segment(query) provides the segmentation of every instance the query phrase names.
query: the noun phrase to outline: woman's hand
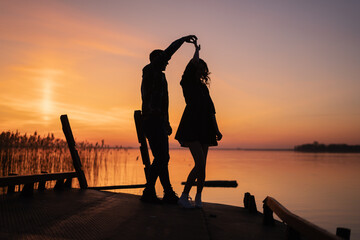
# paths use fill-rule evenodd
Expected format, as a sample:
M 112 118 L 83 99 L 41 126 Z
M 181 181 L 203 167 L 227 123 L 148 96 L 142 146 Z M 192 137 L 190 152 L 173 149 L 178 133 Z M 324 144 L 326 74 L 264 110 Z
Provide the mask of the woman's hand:
M 197 40 L 196 40 L 193 42 L 195 47 L 196 51 L 200 51 L 201 47 L 201 46 L 197 44 Z
M 199 55 L 200 45 L 197 45 L 197 38 L 193 43 L 195 47 L 195 52 L 193 57 L 192 60 L 193 63 L 198 63 L 199 61 Z

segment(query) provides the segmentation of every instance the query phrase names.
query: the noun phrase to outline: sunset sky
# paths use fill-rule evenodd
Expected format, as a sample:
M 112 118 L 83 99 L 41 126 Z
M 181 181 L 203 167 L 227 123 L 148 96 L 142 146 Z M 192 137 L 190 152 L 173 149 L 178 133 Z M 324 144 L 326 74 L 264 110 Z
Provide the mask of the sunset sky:
M 189 34 L 197 35 L 201 48 L 200 56 L 208 63 L 211 74 L 210 93 L 215 104 L 219 126 L 224 137 L 219 147 L 268 148 L 286 148 L 310 142 L 360 144 L 360 1 L 351 0 L 287 1 L 274 0 L 172 1 L 100 1 L 96 0 L 26 1 L 1 0 L 0 5 L 0 130 L 32 133 L 37 130 L 41 135 L 53 132 L 56 137 L 63 138 L 59 116 L 63 114 L 68 114 L 76 140 L 100 141 L 104 138 L 106 144 L 131 146 L 138 147 L 133 119 L 133 111 L 141 108 L 140 87 L 143 67 L 149 62 L 148 55 L 155 48 L 165 49 L 172 41 Z M 175 133 L 186 103 L 179 82 L 187 62 L 193 57 L 194 45 L 184 44 L 172 58 L 166 72 L 170 97 L 170 121 Z M 172 134 L 169 141 L 172 147 L 179 147 Z

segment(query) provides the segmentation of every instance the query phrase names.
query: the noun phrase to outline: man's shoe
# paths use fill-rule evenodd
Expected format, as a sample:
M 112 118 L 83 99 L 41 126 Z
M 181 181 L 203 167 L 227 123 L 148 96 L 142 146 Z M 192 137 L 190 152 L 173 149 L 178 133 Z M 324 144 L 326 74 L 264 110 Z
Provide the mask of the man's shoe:
M 162 200 L 164 203 L 173 204 L 177 204 L 177 203 L 179 199 L 179 198 L 174 191 L 170 191 L 172 192 L 164 193 L 164 196 Z
M 140 199 L 143 202 L 158 204 L 161 204 L 162 203 L 160 199 L 158 198 L 157 198 L 155 190 L 151 190 L 145 189 L 143 192 L 143 194 Z

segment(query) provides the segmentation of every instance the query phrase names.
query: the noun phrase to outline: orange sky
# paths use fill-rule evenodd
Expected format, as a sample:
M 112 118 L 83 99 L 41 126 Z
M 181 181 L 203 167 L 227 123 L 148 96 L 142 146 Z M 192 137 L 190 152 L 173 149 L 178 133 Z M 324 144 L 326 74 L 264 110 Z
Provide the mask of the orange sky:
M 284 148 L 308 142 L 360 144 L 360 15 L 360 4 L 355 1 L 320 1 L 316 3 L 290 3 L 282 1 L 205 1 L 170 3 L 166 1 L 133 1 L 126 3 L 119 1 L 0 1 L 0 129 L 32 133 L 36 130 L 41 134 L 53 131 L 57 137 L 63 137 L 59 118 L 61 114 L 68 114 L 76 139 L 95 142 L 105 138 L 105 143 L 132 146 L 137 146 L 133 117 L 133 111 L 141 107 L 140 89 L 142 69 L 148 62 L 148 54 L 155 48 L 165 48 L 174 40 L 187 34 L 196 34 L 202 47 L 200 55 L 209 65 L 212 80 L 210 90 L 216 108 L 219 125 L 224 137 L 220 147 Z M 170 120 L 175 132 L 185 105 L 179 82 L 183 71 L 193 52 L 193 46 L 184 44 L 171 60 L 166 72 L 169 85 L 170 105 Z M 171 135 L 170 141 L 172 147 L 180 146 Z

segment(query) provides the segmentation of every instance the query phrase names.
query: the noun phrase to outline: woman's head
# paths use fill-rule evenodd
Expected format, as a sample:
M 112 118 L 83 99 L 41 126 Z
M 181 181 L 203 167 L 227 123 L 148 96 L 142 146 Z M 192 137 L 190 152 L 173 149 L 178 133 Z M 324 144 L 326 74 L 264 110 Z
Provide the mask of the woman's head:
M 200 79 L 201 82 L 205 84 L 209 84 L 210 79 L 209 75 L 210 73 L 208 67 L 206 63 L 203 59 L 199 59 L 199 61 L 197 65 L 196 76 L 196 77 Z

